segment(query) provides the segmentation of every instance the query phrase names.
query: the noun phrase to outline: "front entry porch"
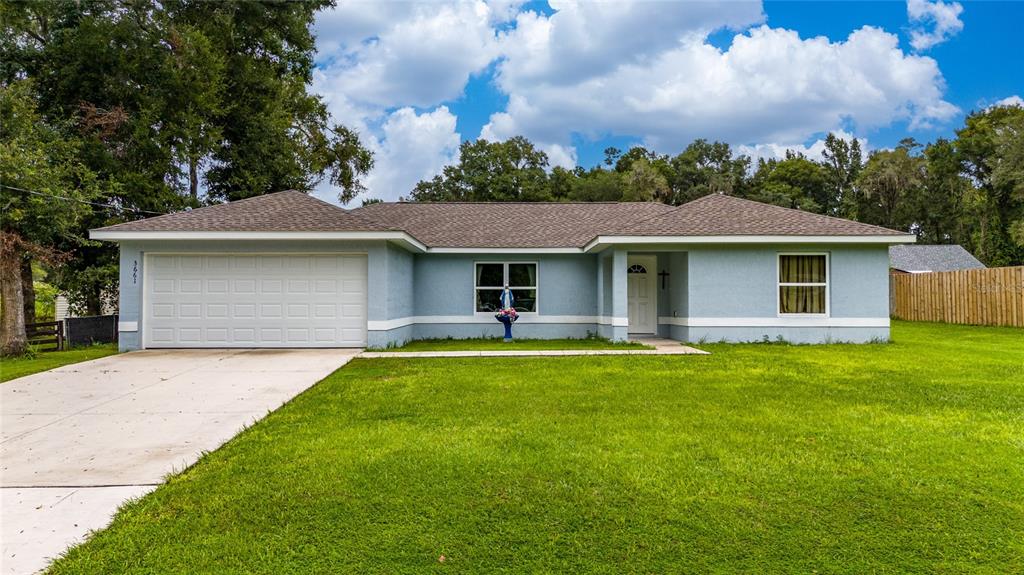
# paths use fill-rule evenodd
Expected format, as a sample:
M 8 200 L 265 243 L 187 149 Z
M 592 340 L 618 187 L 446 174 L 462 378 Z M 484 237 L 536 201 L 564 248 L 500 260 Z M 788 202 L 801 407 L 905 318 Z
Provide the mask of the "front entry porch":
M 675 328 L 687 314 L 687 251 L 629 251 L 622 249 L 610 249 L 598 256 L 598 297 L 599 335 L 618 342 L 645 337 L 659 337 L 682 341 L 686 339 L 685 330 Z

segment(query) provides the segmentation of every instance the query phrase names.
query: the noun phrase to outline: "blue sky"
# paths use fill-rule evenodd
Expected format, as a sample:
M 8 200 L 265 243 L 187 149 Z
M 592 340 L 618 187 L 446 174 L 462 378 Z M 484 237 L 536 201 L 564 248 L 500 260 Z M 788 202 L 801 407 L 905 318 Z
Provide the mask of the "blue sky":
M 674 155 L 696 137 L 726 141 L 739 153 L 761 156 L 781 155 L 787 147 L 815 155 L 829 130 L 860 139 L 869 149 L 889 147 L 908 135 L 924 142 L 951 136 L 968 112 L 1024 94 L 1024 75 L 1015 59 L 1020 49 L 1017 28 L 1024 19 L 1024 2 L 963 3 L 922 0 L 906 2 L 641 2 L 587 3 L 494 1 L 459 3 L 342 3 L 317 19 L 318 67 L 314 88 L 324 96 L 336 121 L 357 128 L 378 162 L 366 181 L 370 196 L 394 200 L 456 159 L 458 143 L 477 138 L 502 139 L 522 133 L 543 148 L 554 165 L 596 165 L 607 147 L 640 144 Z M 337 192 L 325 186 L 316 193 L 331 200 Z

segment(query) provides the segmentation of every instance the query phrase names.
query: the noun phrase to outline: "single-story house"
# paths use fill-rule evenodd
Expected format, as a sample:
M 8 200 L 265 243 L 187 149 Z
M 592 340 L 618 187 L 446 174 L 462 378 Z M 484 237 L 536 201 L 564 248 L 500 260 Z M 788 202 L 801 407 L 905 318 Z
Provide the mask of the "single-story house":
M 493 316 L 503 286 L 512 287 L 520 317 L 513 330 L 518 337 L 549 338 L 603 336 L 616 341 L 645 333 L 686 341 L 747 341 L 782 338 L 794 342 L 886 340 L 889 336 L 888 245 L 915 241 L 903 232 L 722 195 L 710 195 L 680 206 L 646 203 L 379 203 L 348 211 L 293 190 L 91 230 L 91 238 L 120 244 L 120 349 L 199 347 L 381 347 L 421 338 L 499 336 L 503 330 Z
M 890 268 L 897 273 L 921 273 L 964 270 L 969 269 L 983 269 L 987 267 L 960 245 L 894 245 L 889 248 Z

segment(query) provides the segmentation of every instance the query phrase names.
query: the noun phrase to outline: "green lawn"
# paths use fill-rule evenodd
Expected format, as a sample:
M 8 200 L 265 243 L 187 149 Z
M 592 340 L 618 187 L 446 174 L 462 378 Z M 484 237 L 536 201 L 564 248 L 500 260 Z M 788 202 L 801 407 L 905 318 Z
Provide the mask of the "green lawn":
M 118 353 L 117 344 L 99 344 L 101 345 L 84 346 L 56 352 L 36 352 L 35 355 L 16 358 L 6 358 L 0 359 L 0 383 L 20 377 L 84 361 L 95 359 Z
M 429 339 L 412 341 L 400 347 L 381 349 L 377 351 L 415 352 L 436 351 L 486 351 L 497 350 L 501 351 L 572 350 L 622 349 L 653 349 L 652 347 L 636 342 L 612 342 L 606 339 L 596 338 L 561 339 L 546 340 L 540 339 L 515 339 L 511 342 L 506 343 L 500 338 L 476 338 L 472 339 Z
M 531 573 L 536 572 L 669 573 L 1024 573 L 1024 330 L 894 323 L 894 344 L 810 346 L 709 344 L 710 356 L 610 356 L 354 361 L 146 497 L 125 507 L 110 526 L 54 564 L 53 573 Z

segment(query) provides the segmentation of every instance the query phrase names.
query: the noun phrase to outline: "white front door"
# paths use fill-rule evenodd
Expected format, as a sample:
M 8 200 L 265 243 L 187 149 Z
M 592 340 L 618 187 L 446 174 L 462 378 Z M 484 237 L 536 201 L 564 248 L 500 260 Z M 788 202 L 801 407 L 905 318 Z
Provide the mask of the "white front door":
M 627 264 L 628 333 L 651 334 L 656 332 L 657 295 L 656 286 L 657 261 L 656 256 L 628 256 Z
M 202 347 L 362 347 L 367 343 L 367 255 L 304 254 L 152 254 L 146 258 L 144 268 L 144 308 L 142 317 L 145 347 L 197 348 Z

